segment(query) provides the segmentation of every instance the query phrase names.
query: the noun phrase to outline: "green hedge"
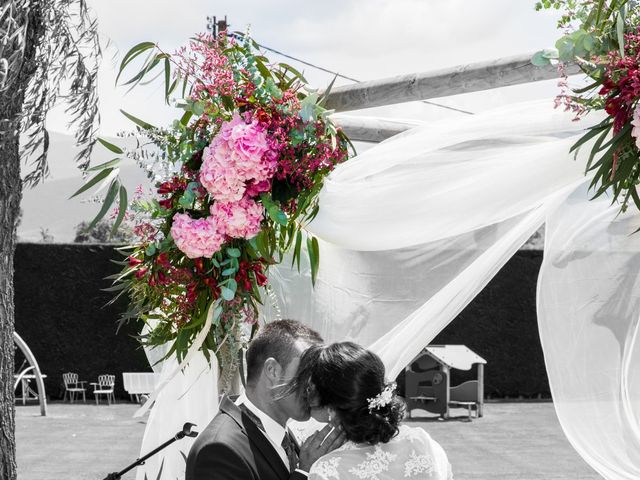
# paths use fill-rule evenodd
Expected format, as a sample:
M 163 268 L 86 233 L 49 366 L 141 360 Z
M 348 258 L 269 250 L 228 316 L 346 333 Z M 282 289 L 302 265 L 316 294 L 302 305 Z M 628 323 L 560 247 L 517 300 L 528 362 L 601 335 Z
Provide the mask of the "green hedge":
M 119 258 L 112 246 L 77 244 L 18 244 L 15 260 L 16 329 L 33 351 L 43 372 L 48 375 L 46 382 L 48 394 L 54 399 L 62 396 L 62 372 L 77 371 L 83 380 L 95 381 L 100 373 L 116 374 L 116 394 L 124 397 L 121 373 L 127 371 L 151 371 L 146 358 L 134 338 L 138 326 L 130 324 L 116 333 L 116 323 L 119 313 L 127 307 L 125 298 L 112 306 L 105 306 L 113 294 L 100 290 L 111 285 L 105 277 L 120 270 L 111 260 Z M 536 251 L 519 251 L 480 294 L 432 343 L 443 344 L 464 344 L 486 359 L 485 392 L 488 397 L 549 396 L 549 389 L 538 334 L 535 310 L 536 280 L 543 253 Z M 452 376 L 454 384 L 466 378 L 465 373 Z
M 538 274 L 542 260 L 542 251 L 521 250 L 506 264 L 485 288 L 432 343 L 437 344 L 464 344 L 487 361 L 485 368 L 485 397 L 551 397 L 538 330 L 536 312 L 536 287 Z M 467 379 L 468 375 L 458 373 L 451 376 L 454 384 Z
M 122 381 L 122 371 L 152 371 L 143 352 L 133 337 L 136 333 L 136 325 L 130 324 L 116 332 L 119 313 L 126 308 L 126 299 L 105 307 L 113 294 L 101 290 L 110 286 L 110 281 L 104 278 L 121 269 L 110 260 L 119 258 L 113 247 L 108 245 L 18 244 L 15 259 L 15 308 L 16 330 L 32 350 L 46 379 L 47 394 L 52 398 L 61 398 L 63 393 L 62 373 L 69 371 L 77 372 L 81 380 L 95 382 L 99 374 L 116 374 L 116 396 L 125 397 Z M 90 394 L 88 400 L 94 400 Z

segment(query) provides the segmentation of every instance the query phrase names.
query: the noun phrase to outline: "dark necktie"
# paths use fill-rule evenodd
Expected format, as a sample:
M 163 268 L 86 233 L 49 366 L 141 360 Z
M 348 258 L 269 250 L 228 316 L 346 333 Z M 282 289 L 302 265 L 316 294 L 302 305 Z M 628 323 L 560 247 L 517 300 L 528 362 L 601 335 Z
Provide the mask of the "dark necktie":
M 286 430 L 285 435 L 281 443 L 281 445 L 287 456 L 289 464 L 289 469 L 292 473 L 297 467 L 298 463 L 297 443 L 293 439 L 289 430 Z M 260 419 L 249 409 L 244 404 L 240 404 L 240 408 L 244 414 L 248 416 L 250 420 L 254 422 L 259 429 L 267 436 L 265 429 Z
M 293 439 L 290 432 L 287 430 L 283 439 L 281 445 L 286 453 L 289 463 L 289 468 L 292 473 L 297 467 L 298 465 L 298 458 L 297 447 L 296 443 Z

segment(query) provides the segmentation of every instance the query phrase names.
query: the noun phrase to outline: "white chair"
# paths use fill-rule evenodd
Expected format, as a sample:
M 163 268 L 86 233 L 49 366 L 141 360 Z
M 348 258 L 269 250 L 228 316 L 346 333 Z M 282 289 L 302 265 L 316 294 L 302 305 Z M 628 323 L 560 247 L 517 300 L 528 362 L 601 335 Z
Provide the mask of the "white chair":
M 83 402 L 86 403 L 86 389 L 84 386 L 85 381 L 79 381 L 77 373 L 68 372 L 63 374 L 63 379 L 65 390 L 63 397 L 63 402 L 65 399 L 68 392 L 69 396 L 70 403 L 74 403 L 75 395 L 81 393 L 83 397 Z
M 104 394 L 107 399 L 108 405 L 110 405 L 112 400 L 115 403 L 114 387 L 115 383 L 115 375 L 105 374 L 107 375 L 99 375 L 97 383 L 91 383 L 95 387 L 93 392 L 96 401 L 96 405 L 99 405 L 99 395 Z

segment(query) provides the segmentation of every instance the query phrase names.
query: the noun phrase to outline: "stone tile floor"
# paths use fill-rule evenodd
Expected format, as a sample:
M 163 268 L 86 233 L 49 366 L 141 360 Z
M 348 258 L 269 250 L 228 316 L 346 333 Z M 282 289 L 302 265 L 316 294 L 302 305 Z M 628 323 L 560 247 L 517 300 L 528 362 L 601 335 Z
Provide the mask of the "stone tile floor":
M 599 475 L 588 466 L 571 447 L 562 432 L 550 402 L 534 403 L 487 403 L 484 418 L 468 422 L 462 410 L 454 410 L 454 414 L 462 415 L 446 421 L 429 418 L 414 418 L 406 423 L 424 428 L 446 449 L 453 467 L 455 478 L 459 480 L 581 480 L 601 479 Z M 16 419 L 18 475 L 19 480 L 72 480 L 103 479 L 107 473 L 120 470 L 137 458 L 139 447 L 145 426 L 145 419 L 131 418 L 138 405 L 130 403 L 121 403 L 111 406 L 90 404 L 68 404 L 54 403 L 49 405 L 48 417 L 39 416 L 39 406 L 16 406 Z M 133 480 L 136 476 L 131 472 L 122 479 Z

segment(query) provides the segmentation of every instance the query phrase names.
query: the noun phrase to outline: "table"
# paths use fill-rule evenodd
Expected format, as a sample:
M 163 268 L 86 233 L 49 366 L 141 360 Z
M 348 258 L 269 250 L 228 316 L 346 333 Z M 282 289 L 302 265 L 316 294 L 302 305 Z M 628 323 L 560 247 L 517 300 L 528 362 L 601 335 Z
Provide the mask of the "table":
M 39 398 L 38 393 L 32 389 L 30 385 L 30 381 L 36 378 L 36 374 L 24 374 L 21 378 L 21 389 L 22 397 L 15 397 L 15 401 L 22 400 L 22 405 L 26 405 L 26 400 L 38 400 Z M 44 379 L 48 377 L 45 373 L 40 376 Z M 20 377 L 19 375 L 14 375 L 15 380 Z

